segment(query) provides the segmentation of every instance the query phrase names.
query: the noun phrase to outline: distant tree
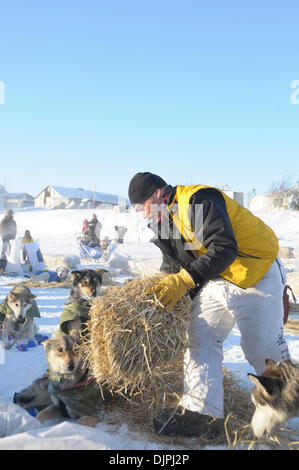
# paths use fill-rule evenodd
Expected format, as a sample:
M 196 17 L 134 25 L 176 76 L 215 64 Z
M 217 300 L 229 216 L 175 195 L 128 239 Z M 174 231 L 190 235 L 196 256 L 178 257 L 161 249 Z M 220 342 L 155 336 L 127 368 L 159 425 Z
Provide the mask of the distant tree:
M 271 186 L 269 188 L 268 193 L 273 194 L 271 193 L 284 192 L 295 188 L 294 184 L 291 179 L 293 178 L 290 176 L 284 176 L 280 181 L 276 182 L 272 182 Z
M 247 192 L 246 197 L 246 205 L 248 208 L 250 204 L 250 200 L 254 197 L 255 197 L 256 193 L 255 189 L 251 191 L 249 191 Z

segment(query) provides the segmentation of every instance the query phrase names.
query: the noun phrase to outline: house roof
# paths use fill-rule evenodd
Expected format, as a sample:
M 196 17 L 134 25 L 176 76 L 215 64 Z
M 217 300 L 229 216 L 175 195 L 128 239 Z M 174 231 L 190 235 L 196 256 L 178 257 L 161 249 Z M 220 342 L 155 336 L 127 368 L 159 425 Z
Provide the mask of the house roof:
M 67 198 L 74 199 L 81 199 L 79 200 L 86 199 L 93 200 L 94 195 L 96 202 L 101 202 L 113 204 L 119 204 L 119 196 L 117 195 L 99 192 L 94 192 L 90 190 L 85 190 L 78 188 L 69 188 L 57 186 L 49 186 L 52 188 L 60 195 Z
M 4 199 L 11 199 L 24 200 L 28 200 L 33 201 L 34 199 L 35 198 L 27 193 L 12 193 L 4 192 L 6 193 L 1 193 L 1 197 Z

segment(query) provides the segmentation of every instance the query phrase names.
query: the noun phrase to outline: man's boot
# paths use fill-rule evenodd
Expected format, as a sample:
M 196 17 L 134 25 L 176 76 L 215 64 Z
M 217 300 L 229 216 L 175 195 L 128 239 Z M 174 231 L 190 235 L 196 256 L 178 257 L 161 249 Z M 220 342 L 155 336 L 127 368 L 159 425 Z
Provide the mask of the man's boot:
M 202 414 L 179 407 L 177 409 L 171 408 L 167 408 L 163 410 L 154 418 L 153 423 L 155 432 L 167 436 L 198 437 L 202 437 L 210 439 L 217 438 L 223 429 L 223 419 L 217 419 L 211 416 Z

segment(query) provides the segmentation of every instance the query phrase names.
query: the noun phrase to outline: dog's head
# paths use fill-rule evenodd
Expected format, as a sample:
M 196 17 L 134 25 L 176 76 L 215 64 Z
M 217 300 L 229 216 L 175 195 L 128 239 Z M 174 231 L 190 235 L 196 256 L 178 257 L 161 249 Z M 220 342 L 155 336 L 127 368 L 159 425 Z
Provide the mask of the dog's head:
M 259 376 L 250 373 L 248 376 L 255 386 L 251 394 L 252 400 L 256 408 L 252 419 L 251 426 L 256 437 L 262 437 L 265 432 L 271 434 L 276 427 L 283 424 L 291 418 L 299 414 L 299 372 L 298 365 L 294 364 L 290 359 L 284 360 L 277 363 L 270 359 L 265 359 L 266 370 Z
M 72 276 L 72 286 L 71 295 L 74 297 L 79 297 L 87 299 L 91 299 L 96 297 L 100 294 L 100 290 L 102 285 L 102 275 L 104 270 L 98 270 L 84 269 L 82 270 L 76 270 L 71 272 Z
M 61 281 L 62 281 L 66 280 L 69 274 L 70 270 L 67 268 L 63 266 L 56 268 L 56 272 Z
M 56 337 L 42 342 L 46 352 L 46 356 L 51 374 L 62 376 L 71 380 L 81 376 L 84 368 L 82 359 L 79 356 L 74 350 L 76 341 L 72 335 L 61 335 Z
M 36 297 L 30 290 L 27 286 L 21 285 L 19 286 L 15 286 L 9 293 L 7 299 L 7 303 L 13 313 L 14 319 L 19 322 L 24 321 L 26 312 L 32 307 L 33 301 Z

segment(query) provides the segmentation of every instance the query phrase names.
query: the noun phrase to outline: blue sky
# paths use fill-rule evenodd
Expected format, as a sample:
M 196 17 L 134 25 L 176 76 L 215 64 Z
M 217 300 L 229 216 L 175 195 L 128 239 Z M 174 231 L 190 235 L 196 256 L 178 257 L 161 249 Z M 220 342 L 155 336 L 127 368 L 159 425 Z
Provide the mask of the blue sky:
M 25 191 L 35 196 L 48 184 L 89 189 L 95 185 L 97 191 L 112 192 L 126 196 L 130 179 L 137 171 L 151 171 L 159 174 L 171 184 L 189 184 L 228 185 L 234 190 L 247 193 L 255 187 L 257 194 L 267 192 L 271 185 L 284 179 L 294 182 L 299 180 L 299 104 L 291 104 L 292 83 L 299 78 L 299 5 L 297 1 L 259 1 L 141 0 L 86 0 L 18 1 L 2 2 L 0 13 L 0 80 L 5 88 L 5 103 L 0 105 L 0 181 L 10 192 Z

